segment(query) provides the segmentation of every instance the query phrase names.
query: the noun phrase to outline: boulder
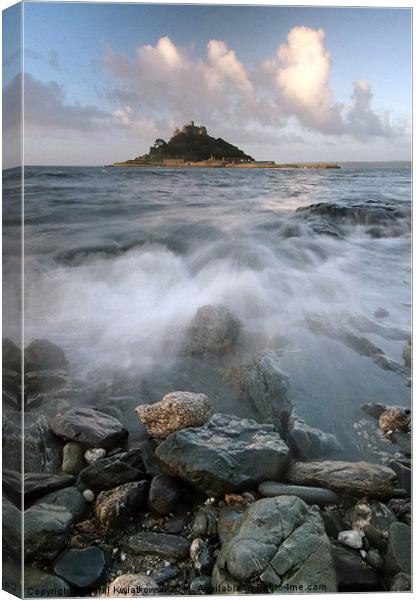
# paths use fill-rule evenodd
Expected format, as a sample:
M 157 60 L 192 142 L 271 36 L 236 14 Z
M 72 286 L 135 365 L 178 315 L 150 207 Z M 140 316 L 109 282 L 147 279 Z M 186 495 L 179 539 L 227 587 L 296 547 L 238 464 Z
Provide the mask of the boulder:
M 339 592 L 357 592 L 378 591 L 383 589 L 381 583 L 377 574 L 362 558 L 358 551 L 343 547 L 337 544 L 332 544 L 332 551 L 336 574 Z
M 97 447 L 102 447 L 108 450 L 117 446 L 125 443 L 128 436 L 128 432 L 119 420 L 96 409 L 88 408 L 74 408 L 58 414 L 50 421 L 50 427 L 55 435 L 67 441 L 74 441 L 80 443 L 84 448 Z
M 365 495 L 373 497 L 390 497 L 396 486 L 396 475 L 393 470 L 385 466 L 378 464 L 364 462 L 320 461 L 318 462 L 295 462 L 291 464 L 287 472 L 287 479 L 291 484 L 309 485 L 329 488 L 341 494 Z
M 62 471 L 73 475 L 77 475 L 83 469 L 85 465 L 84 460 L 83 451 L 80 445 L 76 442 L 68 442 L 63 449 L 63 454 Z
M 377 571 L 381 571 L 383 569 L 384 565 L 384 561 L 379 551 L 380 550 L 378 550 L 374 548 L 370 548 L 367 552 L 365 557 L 365 561 L 373 568 Z
M 225 506 L 220 509 L 219 518 L 217 524 L 217 533 L 220 543 L 223 544 L 235 534 L 243 518 L 246 509 L 242 506 Z
M 102 549 L 98 547 L 92 547 L 84 549 L 68 549 L 63 552 L 54 563 L 54 571 L 57 576 L 61 577 L 65 580 L 72 586 L 78 589 L 86 589 L 91 588 L 100 582 L 105 570 L 106 564 L 105 557 Z
M 302 419 L 297 418 L 293 418 L 291 424 L 290 430 L 286 438 L 286 442 L 291 450 L 293 456 L 301 460 L 311 460 L 317 458 L 322 458 L 328 456 L 334 456 L 341 452 L 342 448 L 334 434 L 326 433 L 316 428 L 311 427 L 305 423 Z
M 71 526 L 85 517 L 88 511 L 88 506 L 81 494 L 75 487 L 63 489 L 52 493 L 44 497 L 25 511 L 25 523 L 24 542 L 25 556 L 26 560 L 39 559 L 51 560 L 66 546 Z
M 24 491 L 25 505 L 47 494 L 62 488 L 69 487 L 74 483 L 75 479 L 73 475 L 58 473 L 25 473 L 24 478 Z
M 102 597 L 133 597 L 154 595 L 158 593 L 158 586 L 156 582 L 153 578 L 141 574 L 133 573 L 120 575 L 106 586 L 106 590 Z
M 67 582 L 53 574 L 34 567 L 27 566 L 24 573 L 25 589 L 25 597 L 53 597 L 57 598 L 60 597 L 71 596 L 71 589 Z
M 336 591 L 336 582 L 331 553 L 331 545 L 325 533 L 322 520 L 316 507 L 309 508 L 301 499 L 293 496 L 284 496 L 275 498 L 266 498 L 255 502 L 247 508 L 242 519 L 233 534 L 224 542 L 218 555 L 212 578 L 213 589 L 220 592 L 225 585 L 230 585 L 234 591 L 247 590 L 250 585 L 261 591 L 279 591 L 289 586 L 324 585 L 327 592 Z
M 394 575 L 399 572 L 403 572 L 411 575 L 411 527 L 401 522 L 396 522 L 391 524 L 389 530 L 389 534 L 385 562 L 385 570 L 387 574 Z
M 265 479 L 280 479 L 286 469 L 289 459 L 289 449 L 271 424 L 259 424 L 255 421 L 222 414 L 215 414 L 204 427 L 184 429 L 170 435 L 157 447 L 156 454 L 163 472 L 169 475 L 182 478 L 194 485 L 209 495 L 217 495 L 254 488 Z
M 20 374 L 22 366 L 22 360 L 20 348 L 11 340 L 8 338 L 2 338 L 2 365 L 3 369 L 14 371 Z
M 92 464 L 84 468 L 80 473 L 80 481 L 86 487 L 96 492 L 113 488 L 124 483 L 142 480 L 145 473 L 141 453 L 137 448 L 132 450 L 97 460 Z
M 180 489 L 178 483 L 171 478 L 165 475 L 157 475 L 152 479 L 149 492 L 148 503 L 148 508 L 153 512 L 162 515 L 166 515 L 173 511 L 179 500 L 180 494 Z
M 339 497 L 332 491 L 328 489 L 322 488 L 303 486 L 292 485 L 271 481 L 265 481 L 258 486 L 258 491 L 262 497 L 272 497 L 288 495 L 297 496 L 309 504 L 316 504 L 320 505 L 337 503 Z
M 233 350 L 235 348 L 240 332 L 240 322 L 232 313 L 229 309 L 222 305 L 206 305 L 199 308 L 192 320 L 188 332 L 188 349 L 191 355 L 195 355 L 216 354 L 221 355 Z
M 26 348 L 24 352 L 24 359 L 25 371 L 32 371 L 56 369 L 66 369 L 68 366 L 68 362 L 63 351 L 60 347 L 49 341 L 44 339 L 38 339 L 31 342 Z
M 242 394 L 249 398 L 262 422 L 274 423 L 282 433 L 286 432 L 290 415 L 292 411 L 292 404 L 289 395 L 289 378 L 283 370 L 278 355 L 272 351 L 260 352 L 250 363 L 239 366 L 237 371 L 238 377 L 238 384 Z
M 211 411 L 207 396 L 203 394 L 184 391 L 178 391 L 166 394 L 160 402 L 150 405 L 140 405 L 135 410 L 138 417 L 145 426 L 149 435 L 155 438 L 165 438 L 172 433 L 188 427 L 198 427 L 205 424 L 210 419 Z
M 191 542 L 180 536 L 168 534 L 149 532 L 134 534 L 129 538 L 127 546 L 132 554 L 156 554 L 165 558 L 178 560 L 188 558 Z
M 142 508 L 146 505 L 147 496 L 149 484 L 146 480 L 137 482 L 128 482 L 110 490 L 101 492 L 97 497 L 94 509 L 96 521 L 99 529 L 104 532 L 117 527 L 127 521 L 129 517 L 137 515 Z

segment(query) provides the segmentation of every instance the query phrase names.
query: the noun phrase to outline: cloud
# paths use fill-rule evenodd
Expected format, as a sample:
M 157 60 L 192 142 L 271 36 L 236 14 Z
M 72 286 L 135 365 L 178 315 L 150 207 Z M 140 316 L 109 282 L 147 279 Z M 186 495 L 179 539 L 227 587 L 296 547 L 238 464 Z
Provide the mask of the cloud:
M 268 57 L 254 68 L 248 68 L 240 61 L 235 52 L 223 40 L 209 40 L 204 58 L 194 58 L 189 51 L 178 46 L 167 36 L 160 38 L 155 45 L 138 46 L 135 60 L 130 60 L 126 55 L 116 54 L 108 47 L 103 58 L 104 67 L 119 81 L 108 94 L 109 101 L 127 107 L 140 120 L 162 111 L 167 119 L 178 124 L 193 118 L 204 122 L 211 127 L 223 122 L 247 131 L 256 127 L 261 129 L 282 128 L 292 119 L 296 119 L 302 128 L 331 136 L 350 136 L 359 140 L 366 140 L 371 137 L 392 138 L 402 134 L 402 128 L 392 123 L 388 113 L 378 113 L 373 110 L 371 84 L 362 79 L 355 83 L 351 99 L 347 102 L 337 101 L 330 86 L 331 56 L 326 47 L 324 30 L 298 26 L 289 31 L 286 42 L 279 45 L 275 57 Z

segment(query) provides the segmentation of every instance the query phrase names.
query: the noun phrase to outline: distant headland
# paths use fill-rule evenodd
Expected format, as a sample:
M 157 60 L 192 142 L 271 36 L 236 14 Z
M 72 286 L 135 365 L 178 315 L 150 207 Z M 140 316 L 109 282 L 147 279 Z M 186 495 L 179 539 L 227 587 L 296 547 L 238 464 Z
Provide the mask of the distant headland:
M 168 142 L 159 138 L 155 140 L 148 153 L 125 161 L 112 164 L 113 167 L 171 167 L 178 168 L 201 167 L 248 168 L 340 168 L 337 163 L 276 163 L 272 161 L 257 161 L 238 147 L 220 138 L 215 138 L 209 135 L 205 126 L 198 126 L 192 121 L 181 128 L 177 127 L 174 131 L 173 135 Z

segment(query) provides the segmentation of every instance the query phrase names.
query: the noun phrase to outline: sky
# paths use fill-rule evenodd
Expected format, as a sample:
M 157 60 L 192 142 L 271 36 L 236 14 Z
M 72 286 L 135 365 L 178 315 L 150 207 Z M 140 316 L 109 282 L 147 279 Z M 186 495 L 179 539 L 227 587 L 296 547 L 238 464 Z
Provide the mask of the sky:
M 122 160 L 146 153 L 156 137 L 169 139 L 174 128 L 192 120 L 207 127 L 209 134 L 233 143 L 259 160 L 296 161 L 410 160 L 411 140 L 411 13 L 409 9 L 232 6 L 60 3 L 23 3 L 24 40 L 25 164 L 98 165 Z M 15 40 L 18 28 L 12 16 L 4 20 L 5 56 L 3 95 L 6 111 L 5 130 L 11 132 L 17 123 L 18 97 L 22 80 L 20 54 Z

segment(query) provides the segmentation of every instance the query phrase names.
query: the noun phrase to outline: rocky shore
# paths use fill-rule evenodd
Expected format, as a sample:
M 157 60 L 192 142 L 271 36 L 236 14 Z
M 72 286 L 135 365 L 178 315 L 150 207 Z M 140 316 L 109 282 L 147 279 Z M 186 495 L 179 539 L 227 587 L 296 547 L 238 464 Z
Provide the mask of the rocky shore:
M 26 452 L 31 454 L 24 477 L 25 503 L 25 585 L 28 596 L 42 589 L 44 595 L 123 596 L 170 594 L 198 594 L 377 591 L 403 591 L 411 589 L 411 491 L 410 412 L 402 407 L 367 404 L 362 409 L 369 429 L 389 447 L 397 447 L 397 459 L 383 457 L 375 462 L 340 460 L 341 445 L 335 435 L 310 426 L 294 412 L 289 392 L 289 382 L 274 351 L 267 350 L 236 366 L 230 379 L 251 400 L 257 420 L 213 410 L 208 391 L 171 390 L 157 404 L 139 405 L 129 418 L 142 423 L 148 436 L 142 441 L 131 445 L 129 427 L 100 404 L 59 410 L 48 421 L 44 416 L 27 425 Z M 200 308 L 190 326 L 184 352 L 203 359 L 236 351 L 240 322 L 221 305 Z M 13 562 L 19 560 L 19 503 L 20 475 L 12 467 L 3 471 L 3 537 L 7 540 L 4 573 L 6 580 L 15 578 Z M 34 387 L 67 370 L 68 363 L 63 351 L 47 340 L 36 340 L 24 350 Z M 10 340 L 4 340 L 7 403 L 19 394 L 20 351 Z M 3 425 L 6 452 L 11 452 L 7 422 Z M 410 340 L 405 347 L 405 370 L 410 368 Z M 366 429 L 360 421 L 356 425 L 361 436 Z

